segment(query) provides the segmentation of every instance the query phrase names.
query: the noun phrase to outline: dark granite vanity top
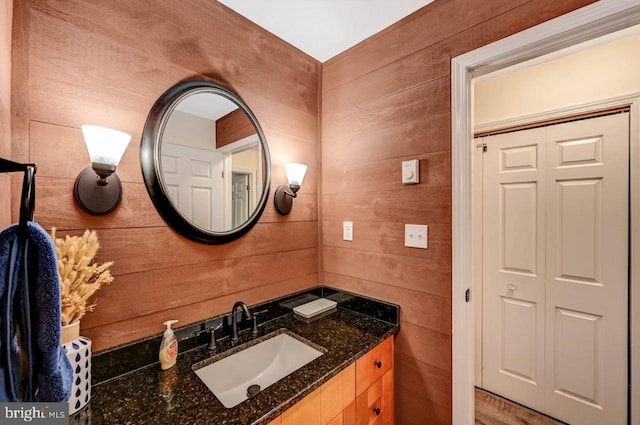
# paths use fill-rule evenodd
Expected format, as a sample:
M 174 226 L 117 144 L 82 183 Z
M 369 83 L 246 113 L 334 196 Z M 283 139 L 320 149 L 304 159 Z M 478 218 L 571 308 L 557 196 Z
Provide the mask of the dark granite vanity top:
M 303 294 L 302 298 L 315 294 L 339 300 L 338 310 L 313 320 L 304 320 L 285 309 L 259 327 L 259 335 L 254 338 L 248 330 L 240 333 L 240 340 L 235 346 L 244 344 L 284 328 L 325 349 L 325 354 L 233 408 L 226 409 L 192 370 L 192 365 L 234 348 L 227 336 L 219 340 L 216 352 L 208 351 L 204 344 L 185 352 L 181 342 L 177 365 L 166 371 L 161 371 L 158 362 L 92 386 L 92 397 L 88 406 L 72 417 L 72 423 L 111 424 L 235 424 L 240 425 L 267 424 L 357 359 L 398 330 L 398 307 L 320 286 Z M 279 306 L 286 306 L 287 299 L 275 300 Z M 301 294 L 296 294 L 292 299 L 301 299 Z M 261 310 L 258 305 L 253 311 Z

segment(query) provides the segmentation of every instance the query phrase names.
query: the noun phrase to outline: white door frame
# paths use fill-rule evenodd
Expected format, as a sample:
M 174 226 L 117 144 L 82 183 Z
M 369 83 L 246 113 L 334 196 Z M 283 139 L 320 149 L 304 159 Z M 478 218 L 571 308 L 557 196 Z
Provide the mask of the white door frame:
M 473 78 L 640 23 L 640 5 L 637 0 L 603 0 L 452 59 L 452 291 L 452 420 L 454 425 L 474 425 L 474 319 L 472 303 L 465 301 L 465 292 L 473 286 L 473 260 L 474 256 L 472 214 L 472 179 L 473 135 L 472 82 Z M 631 232 L 631 256 L 632 270 L 637 270 L 640 260 L 640 190 L 638 165 L 640 158 L 636 148 L 631 150 L 632 164 L 630 172 L 632 221 Z M 640 374 L 636 367 L 632 372 L 631 383 L 636 390 L 632 395 L 631 425 L 640 425 Z M 631 297 L 632 325 L 640 319 L 640 291 L 633 291 Z M 631 328 L 632 358 L 637 359 L 640 347 L 640 330 L 636 325 Z M 632 287 L 639 288 L 640 276 L 635 272 L 631 277 Z M 631 128 L 637 135 L 639 123 L 632 119 Z

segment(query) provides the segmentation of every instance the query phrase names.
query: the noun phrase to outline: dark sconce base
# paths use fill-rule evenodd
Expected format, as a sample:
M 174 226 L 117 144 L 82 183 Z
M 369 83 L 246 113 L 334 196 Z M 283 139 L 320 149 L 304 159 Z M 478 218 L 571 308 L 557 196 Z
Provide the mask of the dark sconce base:
M 291 187 L 286 185 L 279 185 L 276 189 L 274 197 L 274 202 L 276 210 L 279 214 L 283 215 L 287 215 L 291 211 L 293 200 L 293 198 L 297 197 L 296 193 L 300 186 L 291 185 Z
M 109 213 L 115 209 L 119 204 L 121 199 L 122 189 L 120 180 L 115 173 L 110 175 L 107 179 L 101 180 L 92 167 L 86 167 L 78 176 L 75 182 L 74 189 L 75 198 L 80 207 L 86 212 L 93 215 L 104 215 Z

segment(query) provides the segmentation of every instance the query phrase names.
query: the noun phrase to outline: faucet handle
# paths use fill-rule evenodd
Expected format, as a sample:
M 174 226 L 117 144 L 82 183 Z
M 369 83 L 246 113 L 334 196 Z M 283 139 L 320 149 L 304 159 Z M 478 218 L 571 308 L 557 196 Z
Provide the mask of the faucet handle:
M 209 327 L 210 333 L 210 339 L 208 344 L 207 347 L 208 350 L 213 351 L 217 349 L 216 341 L 215 336 L 215 331 L 221 329 L 223 325 L 223 323 L 222 322 L 217 325 L 210 328 Z
M 252 335 L 255 336 L 258 334 L 257 316 L 268 312 L 268 309 L 265 309 L 257 312 L 253 311 L 251 315 L 252 317 Z

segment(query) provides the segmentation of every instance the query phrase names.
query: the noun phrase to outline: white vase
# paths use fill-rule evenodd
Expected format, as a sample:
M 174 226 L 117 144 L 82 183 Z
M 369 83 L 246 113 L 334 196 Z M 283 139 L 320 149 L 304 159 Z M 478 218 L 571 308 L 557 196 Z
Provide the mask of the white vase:
M 91 395 L 91 341 L 90 339 L 79 335 L 79 322 L 75 322 L 71 324 L 63 327 L 63 335 L 66 335 L 62 339 L 64 350 L 73 370 L 73 380 L 71 392 L 69 400 L 69 416 L 81 409 L 89 402 Z M 75 339 L 69 339 L 75 335 Z

